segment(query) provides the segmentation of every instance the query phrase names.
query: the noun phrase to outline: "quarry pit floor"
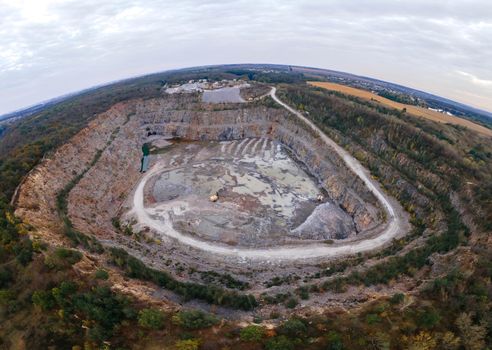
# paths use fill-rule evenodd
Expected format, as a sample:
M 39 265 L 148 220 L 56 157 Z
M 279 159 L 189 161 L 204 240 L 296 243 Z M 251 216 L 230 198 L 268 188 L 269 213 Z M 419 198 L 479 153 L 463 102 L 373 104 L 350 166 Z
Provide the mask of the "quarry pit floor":
M 155 164 L 139 186 L 134 198 L 134 204 L 139 221 L 160 233 L 174 236 L 193 243 L 197 241 L 215 243 L 220 249 L 261 248 L 290 244 L 297 244 L 334 238 L 339 234 L 356 234 L 352 218 L 337 205 L 328 199 L 315 179 L 309 176 L 302 166 L 288 155 L 288 150 L 278 142 L 265 138 L 246 138 L 242 140 L 217 142 L 179 142 L 154 158 Z

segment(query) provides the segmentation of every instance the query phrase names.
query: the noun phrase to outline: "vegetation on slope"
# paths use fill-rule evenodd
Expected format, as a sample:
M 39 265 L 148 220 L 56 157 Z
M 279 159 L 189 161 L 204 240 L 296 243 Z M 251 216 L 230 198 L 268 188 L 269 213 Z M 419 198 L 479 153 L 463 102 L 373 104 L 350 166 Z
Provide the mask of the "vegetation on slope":
M 64 142 L 87 123 L 93 115 L 106 109 L 115 102 L 133 97 L 152 97 L 164 83 L 163 77 L 153 76 L 84 94 L 20 122 L 0 138 L 0 325 L 0 347 L 9 348 L 14 344 L 31 349 L 84 347 L 89 348 L 132 348 L 155 345 L 151 340 L 159 337 L 161 347 L 214 349 L 228 347 L 244 349 L 483 349 L 492 346 L 492 250 L 486 234 L 492 227 L 492 182 L 491 141 L 459 128 L 418 120 L 395 110 L 383 109 L 370 103 L 296 85 L 283 87 L 284 97 L 294 106 L 309 113 L 310 117 L 332 137 L 354 154 L 407 209 L 417 230 L 412 239 L 424 238 L 415 250 L 396 249 L 390 253 L 400 253 L 369 269 L 344 276 L 333 275 L 333 285 L 316 285 L 308 292 L 317 293 L 324 289 L 341 292 L 352 284 L 376 285 L 381 283 L 394 284 L 402 275 L 422 277 L 433 268 L 432 263 L 442 255 L 458 262 L 438 278 L 423 283 L 421 290 L 409 295 L 398 294 L 387 300 L 378 300 L 351 314 L 331 313 L 306 319 L 296 318 L 285 322 L 272 333 L 257 326 L 243 331 L 229 323 L 217 330 L 195 329 L 217 325 L 213 317 L 195 314 L 167 315 L 112 291 L 109 280 L 78 275 L 71 267 L 80 260 L 82 253 L 71 249 L 47 247 L 40 243 L 33 244 L 25 234 L 27 227 L 15 218 L 9 201 L 21 179 L 46 154 Z M 243 294 L 227 294 L 225 299 L 194 286 L 189 291 L 160 272 L 147 268 L 124 252 L 115 250 L 114 259 L 129 275 L 172 286 L 179 295 L 195 297 L 220 305 L 237 303 L 252 306 L 253 301 Z M 471 231 L 464 225 L 463 214 L 474 216 L 477 227 Z M 63 195 L 59 207 L 63 211 Z M 452 198 L 455 192 L 460 202 Z

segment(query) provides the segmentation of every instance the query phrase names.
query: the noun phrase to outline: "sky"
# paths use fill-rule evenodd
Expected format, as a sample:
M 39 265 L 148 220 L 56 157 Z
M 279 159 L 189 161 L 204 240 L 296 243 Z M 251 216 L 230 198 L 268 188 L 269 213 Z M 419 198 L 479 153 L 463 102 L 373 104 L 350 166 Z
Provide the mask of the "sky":
M 492 111 L 492 0 L 484 0 L 253 0 L 175 0 L 171 1 L 143 0 L 81 0 L 69 1 L 47 0 L 0 0 L 0 115 L 41 101 L 103 83 L 163 70 L 224 63 L 269 63 L 298 65 L 332 69 L 376 78 L 416 88 L 477 107 Z

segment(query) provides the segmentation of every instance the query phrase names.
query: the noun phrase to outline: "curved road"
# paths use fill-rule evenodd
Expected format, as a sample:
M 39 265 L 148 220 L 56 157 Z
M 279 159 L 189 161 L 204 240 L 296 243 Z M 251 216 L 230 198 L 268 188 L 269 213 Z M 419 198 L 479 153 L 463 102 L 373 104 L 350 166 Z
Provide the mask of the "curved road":
M 138 185 L 133 198 L 133 210 L 139 222 L 164 235 L 171 237 L 184 244 L 213 254 L 217 254 L 240 258 L 260 260 L 293 260 L 326 257 L 330 258 L 344 256 L 377 249 L 389 242 L 408 226 L 402 215 L 398 215 L 399 210 L 394 208 L 393 204 L 377 182 L 371 178 L 367 170 L 351 155 L 327 136 L 313 123 L 299 112 L 295 110 L 280 100 L 276 95 L 276 88 L 272 87 L 270 94 L 274 101 L 295 115 L 313 130 L 331 148 L 341 157 L 349 169 L 359 176 L 365 184 L 381 203 L 387 214 L 387 224 L 385 229 L 375 237 L 359 241 L 327 245 L 323 243 L 271 248 L 252 249 L 246 248 L 232 248 L 203 241 L 182 234 L 174 229 L 168 217 L 164 222 L 152 219 L 144 205 L 144 187 L 149 178 L 163 170 L 156 164 L 143 178 Z

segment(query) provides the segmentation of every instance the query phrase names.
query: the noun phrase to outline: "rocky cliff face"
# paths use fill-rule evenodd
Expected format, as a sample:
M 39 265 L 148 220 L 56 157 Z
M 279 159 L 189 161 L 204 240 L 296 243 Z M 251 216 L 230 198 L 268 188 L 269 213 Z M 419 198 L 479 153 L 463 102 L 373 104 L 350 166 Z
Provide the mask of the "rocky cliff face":
M 346 168 L 342 160 L 333 152 L 304 125 L 283 109 L 268 108 L 260 105 L 239 104 L 210 105 L 200 103 L 195 95 L 182 96 L 187 101 L 182 110 L 183 101 L 173 94 L 164 98 L 142 101 L 137 106 L 137 117 L 146 133 L 155 133 L 168 137 L 182 138 L 189 140 L 224 140 L 241 139 L 247 137 L 268 137 L 276 140 L 287 146 L 299 161 L 305 165 L 313 176 L 315 176 L 331 198 L 353 217 L 358 232 L 375 228 L 380 222 L 380 209 L 375 198 L 358 177 Z
M 85 170 L 85 175 L 70 192 L 68 199 L 68 214 L 77 230 L 93 234 L 102 239 L 113 239 L 116 232 L 110 220 L 118 215 L 121 208 L 139 177 L 141 146 L 153 135 L 192 140 L 229 140 L 250 137 L 261 137 L 276 140 L 284 144 L 321 184 L 332 201 L 353 218 L 358 233 L 373 229 L 381 223 L 381 211 L 376 200 L 355 175 L 345 168 L 344 163 L 299 121 L 283 109 L 271 108 L 259 103 L 235 104 L 203 104 L 195 94 L 165 95 L 161 98 L 142 100 L 134 100 L 118 104 L 98 117 L 52 156 L 44 160 L 29 176 L 20 190 L 16 214 L 34 226 L 40 234 L 56 243 L 60 241 L 61 223 L 56 208 L 56 196 L 66 185 Z M 316 225 L 329 225 L 329 215 L 323 215 L 301 230 L 312 239 L 320 239 L 316 235 Z M 333 238 L 342 239 L 352 232 L 344 227 L 333 227 Z M 98 151 L 102 153 L 95 164 L 90 164 Z
M 52 155 L 44 159 L 28 176 L 20 189 L 16 205 L 16 215 L 35 228 L 35 233 L 51 243 L 57 245 L 64 243 L 64 237 L 61 233 L 62 227 L 56 205 L 56 198 L 59 192 L 71 181 L 88 167 L 98 150 L 103 150 L 109 141 L 115 129 L 125 122 L 131 103 L 118 103 L 94 120 L 85 128 L 71 139 L 71 141 L 61 147 Z M 73 201 L 69 201 L 69 215 L 73 212 L 70 208 L 74 206 Z M 73 192 L 80 193 L 79 189 L 75 188 Z M 85 195 L 91 197 L 91 190 Z M 92 213 L 86 217 L 90 218 L 94 214 Z

